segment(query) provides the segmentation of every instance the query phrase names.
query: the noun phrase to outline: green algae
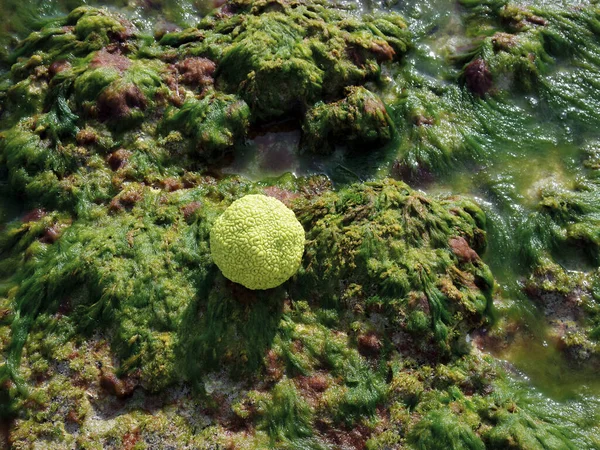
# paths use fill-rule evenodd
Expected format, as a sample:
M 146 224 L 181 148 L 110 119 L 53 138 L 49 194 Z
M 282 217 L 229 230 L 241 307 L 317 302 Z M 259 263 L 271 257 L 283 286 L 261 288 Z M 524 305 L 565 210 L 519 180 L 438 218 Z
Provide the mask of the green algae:
M 593 2 L 585 7 L 560 9 L 552 6 L 545 8 L 533 6 L 528 8 L 506 2 L 489 2 L 486 7 L 497 22 L 484 31 L 489 35 L 473 53 L 485 63 L 493 79 L 504 88 L 509 88 L 514 85 L 525 92 L 536 91 L 541 100 L 564 119 L 576 124 L 579 128 L 584 124 L 591 126 L 599 120 L 596 116 L 597 89 L 595 82 L 599 52 L 598 41 L 598 26 L 600 17 L 597 6 Z M 479 2 L 463 2 L 467 8 L 471 4 L 480 5 Z
M 218 92 L 206 94 L 200 101 L 193 99 L 189 100 L 180 108 L 166 114 L 162 126 L 166 130 L 178 131 L 190 136 L 194 152 L 206 160 L 218 160 L 223 158 L 223 152 L 232 148 L 243 139 L 247 132 L 250 113 L 248 106 L 244 101 L 232 95 L 223 94 Z
M 383 309 L 393 316 L 392 323 L 416 332 L 423 339 L 435 341 L 447 350 L 460 332 L 453 336 L 448 329 L 459 330 L 455 321 L 459 317 L 474 326 L 490 313 L 493 278 L 471 248 L 482 250 L 485 244 L 485 236 L 482 231 L 483 223 L 477 223 L 478 208 L 475 204 L 446 202 L 439 206 L 420 196 L 407 190 L 405 185 L 389 183 L 384 185 L 375 184 L 334 196 L 319 198 L 308 212 L 298 208 L 297 216 L 309 231 L 307 237 L 308 242 L 303 265 L 298 275 L 305 293 L 311 290 L 327 304 L 364 298 L 375 297 Z M 420 334 L 424 327 L 414 324 L 419 320 L 414 313 L 423 312 L 419 299 L 426 300 L 430 331 Z M 339 294 L 339 286 L 342 279 L 348 286 L 348 292 Z M 326 214 L 311 215 L 313 208 Z
M 242 14 L 219 20 L 207 18 L 200 23 L 198 36 L 194 38 L 183 35 L 175 40 L 166 34 L 160 42 L 179 47 L 179 52 L 185 55 L 207 56 L 218 61 L 217 82 L 225 91 L 239 95 L 250 106 L 253 121 L 274 120 L 290 115 L 302 115 L 304 111 L 320 100 L 328 102 L 345 97 L 343 89 L 377 79 L 381 62 L 400 58 L 410 46 L 409 35 L 401 17 L 393 15 L 358 20 L 323 7 L 319 3 L 287 2 L 278 3 L 266 2 L 233 2 Z
M 570 361 L 590 367 L 598 336 L 596 198 L 593 145 L 584 160 L 579 152 L 594 124 L 593 92 L 587 87 L 595 75 L 594 7 L 560 13 L 540 7 L 504 7 L 505 1 L 468 7 L 464 31 L 475 44 L 466 51 L 449 51 L 451 61 L 444 65 L 427 57 L 423 41 L 433 45 L 435 22 L 404 5 L 416 49 L 409 50 L 406 27 L 398 15 L 356 16 L 304 2 L 235 2 L 238 13 L 209 16 L 184 32 L 160 34 L 158 44 L 112 13 L 84 9 L 51 24 L 16 49 L 14 67 L 0 90 L 3 125 L 1 150 L 13 194 L 49 211 L 11 222 L 2 232 L 1 350 L 10 363 L 3 370 L 2 415 L 16 418 L 11 430 L 12 446 L 27 449 L 39 436 L 49 448 L 73 445 L 88 448 L 171 446 L 253 448 L 432 448 L 442 440 L 448 448 L 590 448 L 598 447 L 594 389 L 581 389 L 593 375 L 577 370 L 567 399 L 545 388 L 544 392 L 562 401 L 554 403 L 471 346 L 470 333 L 492 323 L 493 275 L 503 279 L 495 298 L 501 317 L 495 336 L 510 335 L 511 325 L 534 326 L 498 296 L 516 295 L 521 307 L 533 299 L 547 316 L 549 298 L 564 304 L 577 295 L 572 333 L 554 335 L 564 357 L 540 357 L 535 364 L 572 368 Z M 205 237 L 212 221 L 235 197 L 264 190 L 287 201 L 304 224 L 309 241 L 301 273 L 282 288 L 258 298 L 222 279 L 211 264 Z M 419 183 L 439 176 L 440 183 L 426 188 L 446 192 L 444 183 L 463 177 L 453 190 L 477 196 L 479 205 L 466 198 L 426 195 L 390 179 L 332 187 L 320 177 L 252 182 L 213 174 L 211 163 L 237 157 L 249 133 L 266 120 L 291 118 L 305 122 L 303 143 L 338 160 L 340 143 L 356 151 L 387 140 L 386 154 L 372 153 L 370 177 L 388 174 Z M 209 57 L 217 63 L 217 70 L 191 85 L 183 60 Z M 482 93 L 469 78 L 468 63 L 484 59 L 496 86 Z M 375 116 L 354 115 L 356 92 L 378 105 Z M 529 361 L 508 349 L 505 356 L 543 385 Z M 557 332 L 544 327 L 564 320 L 560 312 L 542 320 L 540 340 Z M 94 61 L 107 56 L 101 46 L 124 45 L 99 69 Z M 51 75 L 50 63 L 66 56 L 71 67 Z M 328 52 L 351 44 L 352 50 L 334 63 Z M 499 38 L 514 39 L 519 45 L 498 50 Z M 120 412 L 113 400 L 116 395 L 131 395 Z M 539 124 L 546 111 L 563 124 Z M 396 51 L 392 63 L 387 61 L 384 42 Z M 465 184 L 472 163 L 481 173 Z M 524 162 L 537 165 L 530 181 Z M 562 178 L 541 184 L 545 172 Z M 256 42 L 276 42 L 267 53 Z M 298 80 L 291 90 L 280 87 L 288 79 Z M 282 65 L 277 52 L 294 60 Z M 183 386 L 185 401 L 173 392 Z M 328 43 L 321 33 L 337 37 Z
M 376 145 L 391 140 L 394 128 L 385 106 L 377 96 L 363 88 L 349 88 L 349 92 L 346 98 L 338 102 L 332 103 L 318 103 L 307 112 L 303 129 L 303 133 L 306 137 L 303 146 L 313 152 L 326 153 L 334 151 L 334 142 L 343 143 L 355 148 L 367 145 Z
M 465 449 L 476 450 L 485 448 L 483 443 L 473 432 L 469 427 L 459 421 L 448 411 L 432 411 L 413 428 L 409 440 L 415 449 L 429 449 L 442 444 L 444 448 L 453 449 Z

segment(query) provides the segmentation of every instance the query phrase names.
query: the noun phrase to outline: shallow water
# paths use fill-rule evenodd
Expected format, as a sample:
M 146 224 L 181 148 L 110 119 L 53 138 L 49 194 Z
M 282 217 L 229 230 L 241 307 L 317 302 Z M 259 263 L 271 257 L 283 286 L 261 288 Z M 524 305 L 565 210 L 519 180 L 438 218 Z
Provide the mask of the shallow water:
M 600 137 L 600 133 L 587 130 L 582 134 L 576 133 L 577 125 L 561 121 L 537 98 L 529 96 L 524 98 L 514 97 L 512 101 L 533 117 L 536 130 L 540 124 L 544 134 L 527 143 L 529 128 L 513 129 L 517 142 L 499 143 L 489 159 L 482 164 L 465 164 L 433 182 L 421 187 L 424 191 L 441 195 L 461 194 L 476 197 L 492 221 L 488 249 L 484 257 L 501 287 L 500 293 L 528 318 L 527 329 L 504 351 L 495 355 L 511 363 L 526 381 L 548 397 L 556 401 L 569 401 L 572 406 L 593 411 L 600 398 L 600 379 L 597 373 L 573 366 L 553 344 L 545 339 L 545 326 L 539 312 L 520 291 L 519 281 L 522 274 L 518 262 L 504 251 L 503 240 L 512 238 L 494 233 L 493 220 L 509 220 L 524 216 L 531 212 L 541 188 L 551 185 L 569 186 L 583 174 L 581 148 L 596 141 Z M 425 4 L 418 1 L 403 2 L 395 8 L 411 19 L 411 28 L 422 37 L 410 61 L 417 71 L 434 78 L 443 78 L 448 47 L 460 46 L 465 40 L 460 11 L 454 1 L 438 0 Z M 593 267 L 582 255 L 580 250 L 565 250 L 561 263 L 569 270 L 588 270 Z M 516 2 L 538 6 L 562 6 L 575 7 L 574 2 L 554 0 Z M 573 69 L 562 67 L 556 71 Z
M 505 243 L 514 237 L 496 232 L 507 227 L 494 226 L 502 221 L 516 222 L 533 211 L 540 189 L 553 185 L 570 186 L 583 174 L 581 148 L 600 139 L 600 133 L 555 115 L 539 98 L 515 95 L 510 101 L 524 120 L 516 120 L 517 127 L 503 141 L 484 143 L 494 149 L 484 161 L 465 160 L 433 179 L 413 179 L 409 184 L 439 196 L 462 194 L 476 198 L 488 214 L 490 227 L 488 251 L 484 256 L 500 285 L 499 293 L 514 304 L 513 310 L 523 312 L 529 319 L 527 327 L 506 350 L 495 354 L 513 364 L 517 376 L 541 392 L 546 402 L 557 401 L 583 411 L 595 408 L 600 400 L 600 379 L 597 374 L 574 367 L 568 362 L 552 343 L 546 342 L 544 326 L 534 306 L 520 291 L 522 268 L 515 255 L 507 253 Z M 299 175 L 325 172 L 337 185 L 394 174 L 392 165 L 398 141 L 394 141 L 384 148 L 358 152 L 348 152 L 341 148 L 328 157 L 299 155 L 300 135 L 297 124 L 285 124 L 274 131 L 270 129 L 255 134 L 239 153 L 238 158 L 222 170 L 228 173 L 239 173 L 256 180 L 289 172 Z M 453 0 L 432 0 L 428 2 L 412 0 L 408 1 L 387 1 L 339 2 L 342 6 L 355 9 L 358 13 L 380 8 L 395 9 L 406 17 L 417 41 L 415 48 L 403 63 L 403 70 L 410 70 L 442 84 L 457 70 L 447 63 L 448 56 L 467 42 L 464 25 L 464 10 Z M 167 26 L 190 26 L 215 5 L 212 0 L 180 2 L 174 1 L 115 0 L 109 3 L 130 17 L 141 28 L 150 33 Z M 0 24 L 0 44 L 9 45 L 18 37 L 23 37 L 42 21 L 64 13 L 81 4 L 99 5 L 105 2 L 75 0 L 31 1 L 0 0 L 0 10 L 5 14 Z M 561 263 L 569 270 L 588 270 L 593 266 L 577 252 L 564 252 Z M 393 96 L 397 75 L 393 68 L 386 68 L 384 82 L 375 88 L 385 96 Z M 0 220 L 4 223 L 20 214 L 19 206 L 11 203 L 0 206 Z M 573 1 L 540 0 L 523 4 L 575 6 Z M 568 66 L 556 70 L 571 70 Z

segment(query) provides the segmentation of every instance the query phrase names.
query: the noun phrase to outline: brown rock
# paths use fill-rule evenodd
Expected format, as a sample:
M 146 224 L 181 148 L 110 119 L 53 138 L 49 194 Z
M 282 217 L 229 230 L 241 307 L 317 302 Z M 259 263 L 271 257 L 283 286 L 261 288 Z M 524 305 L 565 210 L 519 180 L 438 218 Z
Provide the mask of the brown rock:
M 370 49 L 373 54 L 375 54 L 376 58 L 379 63 L 386 61 L 392 61 L 395 55 L 394 50 L 387 42 L 384 41 L 380 42 L 373 42 Z
M 289 207 L 295 198 L 301 197 L 299 196 L 301 195 L 290 191 L 279 188 L 275 186 L 271 186 L 264 189 L 265 196 L 266 195 L 277 199 Z
M 62 234 L 62 228 L 57 223 L 45 229 L 44 233 L 40 239 L 40 242 L 50 244 L 52 244 L 58 240 Z
M 116 171 L 121 168 L 125 166 L 131 154 L 130 152 L 124 149 L 119 149 L 114 152 L 108 157 L 107 162 L 113 171 Z
M 481 97 L 482 97 L 492 88 L 493 84 L 492 75 L 485 61 L 481 58 L 477 58 L 467 65 L 464 71 L 465 78 L 467 87 L 474 93 Z
M 42 208 L 37 208 L 30 211 L 24 215 L 21 219 L 22 223 L 38 221 L 45 216 L 46 216 L 47 212 Z
M 98 137 L 96 133 L 90 130 L 86 129 L 82 129 L 77 133 L 76 137 L 76 141 L 78 145 L 88 145 L 96 143 L 98 139 Z
M 195 212 L 202 208 L 202 203 L 198 201 L 194 202 L 192 202 L 186 205 L 182 208 L 182 210 L 185 220 L 189 220 Z
M 106 48 L 104 48 L 96 53 L 93 59 L 91 60 L 90 67 L 95 69 L 96 68 L 104 67 L 113 68 L 121 72 L 123 72 L 128 69 L 131 65 L 131 60 L 124 56 L 119 53 L 112 53 L 108 52 Z
M 71 64 L 66 60 L 62 59 L 63 60 L 59 60 L 55 61 L 49 66 L 48 71 L 50 78 L 54 77 L 57 74 L 63 71 L 67 70 L 71 68 Z
M 173 178 L 167 178 L 161 181 L 161 183 L 164 189 L 168 192 L 173 192 L 179 190 L 183 188 L 183 184 L 179 179 Z
M 181 61 L 176 64 L 176 68 L 180 74 L 180 78 L 182 83 L 195 87 L 203 87 L 213 83 L 213 77 L 216 67 L 215 63 L 207 58 L 194 57 L 192 58 L 188 58 Z
M 358 337 L 358 349 L 360 353 L 364 356 L 369 357 L 377 356 L 379 353 L 383 345 L 377 336 L 373 333 L 367 333 L 369 334 L 362 335 Z
M 478 260 L 479 256 L 469 245 L 467 241 L 462 237 L 454 237 L 449 240 L 449 244 L 453 253 L 458 257 L 460 261 L 465 262 L 474 262 Z
M 124 379 L 120 379 L 111 371 L 109 369 L 101 368 L 100 382 L 100 386 L 111 395 L 114 395 L 118 398 L 123 399 L 131 396 L 138 384 L 134 379 L 127 377 Z
M 141 90 L 136 86 L 132 84 L 128 84 L 120 87 L 114 87 L 110 86 L 102 91 L 98 98 L 97 104 L 98 118 L 103 121 L 126 118 L 134 107 L 143 111 L 147 105 L 147 101 Z

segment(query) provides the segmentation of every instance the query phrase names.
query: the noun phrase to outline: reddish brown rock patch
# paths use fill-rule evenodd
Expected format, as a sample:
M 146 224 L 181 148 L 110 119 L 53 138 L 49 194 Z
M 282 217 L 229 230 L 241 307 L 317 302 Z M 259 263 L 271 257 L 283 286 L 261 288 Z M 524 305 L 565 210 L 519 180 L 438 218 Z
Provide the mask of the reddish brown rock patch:
M 395 53 L 394 49 L 385 41 L 375 42 L 371 44 L 370 50 L 374 54 L 376 58 L 379 63 L 386 61 L 391 61 L 394 59 Z
M 130 152 L 124 149 L 119 149 L 114 152 L 108 157 L 107 162 L 110 167 L 114 172 L 121 168 L 125 166 L 131 154 Z
M 132 109 L 136 108 L 142 110 L 146 109 L 147 101 L 141 90 L 136 86 L 132 84 L 128 84 L 118 88 L 112 88 L 110 86 L 102 91 L 98 98 L 97 104 L 98 118 L 102 121 L 125 118 L 130 114 Z
M 51 78 L 55 76 L 57 74 L 63 71 L 67 70 L 71 68 L 71 64 L 66 60 L 62 59 L 64 60 L 59 60 L 55 61 L 49 66 L 48 71 L 49 74 Z
M 32 222 L 40 220 L 42 218 L 47 215 L 47 212 L 42 208 L 37 208 L 30 211 L 24 215 L 21 219 L 21 221 L 25 223 L 28 222 Z
M 485 61 L 481 58 L 477 58 L 466 66 L 464 72 L 466 84 L 470 91 L 482 97 L 492 88 L 493 84 L 492 75 Z
M 131 60 L 124 56 L 119 53 L 110 53 L 104 48 L 96 53 L 96 54 L 90 63 L 90 67 L 94 69 L 102 67 L 113 68 L 121 72 L 123 72 L 128 69 L 131 65 Z
M 117 397 L 118 398 L 123 399 L 131 396 L 138 385 L 138 381 L 130 377 L 126 377 L 123 379 L 118 378 L 111 370 L 102 367 L 100 370 L 100 386 L 108 393 Z
M 366 449 L 366 443 L 372 433 L 367 427 L 361 424 L 355 425 L 352 429 L 338 428 L 334 428 L 332 425 L 321 420 L 316 420 L 315 427 L 325 439 L 327 441 L 334 444 L 334 448 L 360 450 Z
M 78 145 L 88 145 L 96 143 L 98 139 L 98 137 L 96 133 L 90 130 L 86 129 L 82 129 L 77 133 L 76 137 L 76 141 Z
M 359 352 L 364 356 L 369 357 L 373 357 L 378 355 L 383 346 L 379 338 L 373 333 L 368 333 L 359 336 L 357 340 Z
M 175 66 L 180 75 L 180 79 L 183 84 L 189 85 L 195 87 L 203 87 L 213 83 L 213 77 L 216 67 L 215 63 L 207 58 L 194 57 L 185 59 L 177 63 Z
M 183 188 L 183 184 L 179 179 L 175 178 L 164 178 L 161 183 L 164 190 L 168 192 L 173 192 L 179 190 Z
M 462 237 L 454 237 L 449 240 L 449 244 L 453 253 L 458 257 L 460 261 L 465 262 L 476 262 L 479 258 L 478 254 L 472 249 L 466 240 Z
M 184 206 L 183 206 L 182 210 L 185 220 L 189 220 L 196 212 L 202 208 L 202 203 L 198 201 L 194 202 L 192 202 Z
M 270 197 L 276 198 L 287 206 L 290 207 L 292 203 L 296 198 L 300 197 L 300 194 L 276 187 L 277 186 L 271 186 L 266 188 L 265 188 L 263 192 Z

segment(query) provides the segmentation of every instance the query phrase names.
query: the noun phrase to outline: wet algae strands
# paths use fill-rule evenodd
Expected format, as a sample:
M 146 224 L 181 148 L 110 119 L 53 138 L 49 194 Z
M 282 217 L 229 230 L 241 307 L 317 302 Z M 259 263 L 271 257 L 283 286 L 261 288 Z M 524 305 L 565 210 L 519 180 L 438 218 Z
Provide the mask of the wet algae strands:
M 462 0 L 452 15 L 447 1 L 389 3 L 360 14 L 349 2 L 233 0 L 204 17 L 183 14 L 181 5 L 159 4 L 181 29 L 163 23 L 150 35 L 144 9 L 115 11 L 84 6 L 36 25 L 36 30 L 0 53 L 5 70 L 0 81 L 0 159 L 3 169 L 3 196 L 26 204 L 19 212 L 6 200 L 1 209 L 0 260 L 0 416 L 8 425 L 7 443 L 13 448 L 142 448 L 594 449 L 600 447 L 600 388 L 595 372 L 600 364 L 600 314 L 598 268 L 598 101 L 600 8 L 594 0 L 573 6 Z M 225 279 L 215 265 L 210 251 L 210 230 L 229 205 L 250 193 L 276 197 L 294 211 L 306 236 L 299 272 L 277 288 L 254 291 Z M 297 153 L 313 163 L 301 176 L 289 174 L 257 181 L 222 173 L 260 130 L 288 121 L 302 131 Z M 534 386 L 514 368 L 528 368 L 517 356 L 524 343 L 537 339 L 553 348 L 576 386 L 554 401 L 544 383 Z M 358 179 L 336 178 L 337 166 Z

